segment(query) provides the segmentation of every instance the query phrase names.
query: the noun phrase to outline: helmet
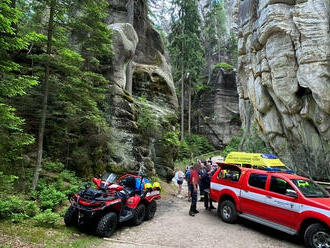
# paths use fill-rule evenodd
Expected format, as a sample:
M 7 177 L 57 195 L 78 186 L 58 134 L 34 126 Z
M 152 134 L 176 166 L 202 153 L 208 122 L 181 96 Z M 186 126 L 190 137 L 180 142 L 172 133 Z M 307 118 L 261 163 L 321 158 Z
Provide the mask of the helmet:
M 144 186 L 145 190 L 153 189 L 152 188 L 152 184 L 150 183 L 146 183 Z
M 153 183 L 153 187 L 152 185 L 153 189 L 155 189 L 161 190 L 161 187 L 159 183 L 157 182 Z

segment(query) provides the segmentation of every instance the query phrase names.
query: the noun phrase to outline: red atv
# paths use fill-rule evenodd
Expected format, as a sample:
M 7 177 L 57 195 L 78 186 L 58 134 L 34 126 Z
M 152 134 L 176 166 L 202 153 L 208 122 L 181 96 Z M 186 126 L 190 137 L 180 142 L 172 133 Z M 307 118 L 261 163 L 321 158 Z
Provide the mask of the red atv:
M 154 183 L 152 187 L 150 183 L 144 183 L 144 177 L 127 174 L 119 178 L 116 184 L 116 175 L 112 174 L 105 174 L 102 179 L 92 178 L 96 186 L 96 189 L 91 188 L 90 185 L 86 185 L 86 188 L 73 196 L 70 200 L 71 205 L 68 209 L 64 217 L 65 226 L 88 226 L 93 227 L 99 237 L 110 237 L 114 232 L 118 223 L 126 222 L 130 222 L 134 225 L 139 225 L 145 220 L 149 220 L 153 218 L 157 208 L 156 199 L 160 199 L 160 187 L 158 183 Z

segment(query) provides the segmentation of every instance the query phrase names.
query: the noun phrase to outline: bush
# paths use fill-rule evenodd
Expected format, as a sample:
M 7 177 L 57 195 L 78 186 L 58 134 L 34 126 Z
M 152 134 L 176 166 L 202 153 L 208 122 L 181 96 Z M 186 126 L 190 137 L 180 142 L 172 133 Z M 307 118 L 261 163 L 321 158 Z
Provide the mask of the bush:
M 33 217 L 37 215 L 38 213 L 39 215 L 40 209 L 35 201 L 25 201 L 25 208 L 24 206 L 25 210 L 25 214 L 30 217 Z
M 153 113 L 151 108 L 148 104 L 148 102 L 145 98 L 141 97 L 138 98 L 139 102 L 139 106 L 138 117 L 137 125 L 138 125 L 140 129 L 142 134 L 146 137 L 150 137 L 155 135 L 155 134 L 159 132 L 160 126 L 158 119 L 157 121 L 157 116 Z
M 9 193 L 12 193 L 14 189 L 14 182 L 19 178 L 16 176 L 10 175 L 6 175 L 2 172 L 0 170 L 0 196 L 3 195 L 5 195 Z
M 242 146 L 243 151 L 247 152 L 256 153 L 272 153 L 272 152 L 269 146 L 266 145 L 263 140 L 259 136 L 257 128 L 254 126 L 253 125 L 252 133 L 247 134 Z
M 182 160 L 186 158 L 190 158 L 190 156 L 191 152 L 194 156 L 199 156 L 199 155 L 215 151 L 215 149 L 209 142 L 205 137 L 199 135 L 193 134 L 189 135 L 185 135 L 185 141 L 180 143 L 179 154 L 179 159 Z
M 30 217 L 26 214 L 22 213 L 12 213 L 11 217 L 11 221 L 14 223 L 18 223 Z
M 35 222 L 36 220 L 36 225 L 46 227 L 56 227 L 57 221 L 61 218 L 59 214 L 53 213 L 51 209 L 48 209 L 43 212 L 44 213 L 38 214 L 38 215 L 34 217 Z
M 24 218 L 31 217 L 32 217 L 39 213 L 39 208 L 36 203 L 37 202 L 23 200 L 16 196 L 11 196 L 5 199 L 0 199 L 0 219 L 6 219 L 13 218 L 14 222 L 18 222 L 14 220 L 20 220 Z
M 60 162 L 54 162 L 48 161 L 43 164 L 43 168 L 48 171 L 53 172 L 61 172 L 64 168 L 64 164 Z
M 222 156 L 225 158 L 230 152 L 238 151 L 239 150 L 239 146 L 242 138 L 240 137 L 232 137 L 229 143 L 222 152 L 221 155 Z
M 41 208 L 46 209 L 54 209 L 58 206 L 65 200 L 66 200 L 66 195 L 63 193 L 57 190 L 54 185 L 49 185 L 41 190 L 39 200 L 40 198 L 40 204 Z
M 180 144 L 179 136 L 179 132 L 177 131 L 168 131 L 163 135 L 163 139 L 166 146 L 171 147 L 175 149 L 179 148 Z
M 15 196 L 11 196 L 6 199 L 2 199 L 0 202 L 0 219 L 5 219 L 9 218 L 15 213 L 24 213 L 23 202 L 22 200 Z
M 232 71 L 234 68 L 235 67 L 227 63 L 222 62 L 217 64 L 216 64 L 214 68 L 216 69 L 217 68 L 221 68 L 225 70 Z
M 254 126 L 252 130 L 252 133 L 247 134 L 243 142 L 241 137 L 233 137 L 230 141 L 229 143 L 223 151 L 221 155 L 225 158 L 230 152 L 240 151 L 252 153 L 272 153 L 271 149 L 265 144 L 258 134 L 258 129 Z M 243 143 L 241 149 L 240 150 L 240 145 L 241 141 Z

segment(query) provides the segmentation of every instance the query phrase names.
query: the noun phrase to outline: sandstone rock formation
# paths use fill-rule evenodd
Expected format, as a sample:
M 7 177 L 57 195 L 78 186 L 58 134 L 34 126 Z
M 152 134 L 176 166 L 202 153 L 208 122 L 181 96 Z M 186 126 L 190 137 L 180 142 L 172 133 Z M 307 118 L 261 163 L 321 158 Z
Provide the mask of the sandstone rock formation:
M 243 0 L 238 2 L 239 42 L 238 80 L 241 116 L 245 130 L 250 131 L 253 122 L 257 123 L 262 133 L 263 137 L 288 165 L 299 171 L 306 171 L 317 178 L 330 179 L 330 68 L 329 61 L 330 55 L 329 10 L 329 0 Z
M 195 126 L 199 126 L 198 133 L 208 138 L 212 145 L 218 149 L 221 149 L 225 145 L 229 143 L 230 139 L 234 136 L 239 136 L 241 133 L 241 123 L 239 115 L 239 105 L 236 82 L 236 76 L 234 71 L 227 72 L 220 68 L 217 68 L 213 70 L 209 86 L 199 95 L 198 107 L 200 111 L 199 123 Z
M 126 22 L 127 11 L 126 7 L 127 1 L 119 0 L 111 1 L 110 18 L 106 21 L 113 32 L 113 37 L 112 35 L 114 55 L 109 61 L 109 65 L 104 72 L 110 83 L 110 87 L 107 107 L 108 121 L 113 130 L 114 140 L 117 141 L 114 145 L 114 151 L 111 155 L 113 162 L 111 166 L 113 170 L 136 172 L 143 168 L 147 174 L 151 175 L 156 174 L 166 178 L 172 177 L 173 171 L 175 151 L 169 151 L 162 138 L 163 133 L 169 130 L 175 130 L 174 126 L 177 118 L 175 112 L 178 106 L 178 102 L 171 73 L 170 68 L 165 59 L 161 37 L 153 28 L 149 22 L 147 16 L 147 10 L 146 1 L 140 0 L 135 2 L 134 27 Z M 150 108 L 159 122 L 162 123 L 166 121 L 167 125 L 166 127 L 161 126 L 159 133 L 152 134 L 147 137 L 141 131 L 138 125 L 139 113 L 139 97 L 145 98 L 148 103 L 148 108 Z M 133 74 L 132 78 L 133 84 L 131 94 L 125 90 L 127 64 L 132 61 Z

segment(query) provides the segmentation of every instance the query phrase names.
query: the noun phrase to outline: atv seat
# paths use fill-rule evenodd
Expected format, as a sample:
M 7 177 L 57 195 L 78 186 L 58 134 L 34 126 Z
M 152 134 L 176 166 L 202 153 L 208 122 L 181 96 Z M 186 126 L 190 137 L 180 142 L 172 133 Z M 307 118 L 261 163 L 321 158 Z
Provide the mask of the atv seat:
M 125 178 L 120 182 L 120 185 L 124 186 L 124 189 L 125 191 L 128 195 L 128 197 L 134 196 L 135 192 L 135 189 L 136 181 L 135 177 L 131 176 L 129 176 Z

